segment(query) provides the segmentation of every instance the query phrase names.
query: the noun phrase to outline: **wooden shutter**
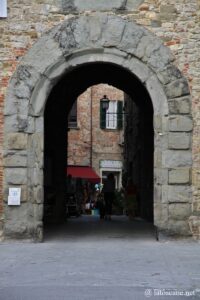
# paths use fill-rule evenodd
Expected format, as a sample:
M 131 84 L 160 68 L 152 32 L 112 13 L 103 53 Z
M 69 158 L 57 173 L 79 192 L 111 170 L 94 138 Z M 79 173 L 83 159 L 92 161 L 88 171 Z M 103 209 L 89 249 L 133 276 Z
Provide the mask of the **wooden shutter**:
M 117 129 L 119 130 L 123 128 L 123 103 L 122 101 L 118 101 L 117 104 Z
M 106 127 L 106 109 L 105 111 L 102 107 L 102 103 L 100 101 L 100 127 L 101 129 L 105 129 Z

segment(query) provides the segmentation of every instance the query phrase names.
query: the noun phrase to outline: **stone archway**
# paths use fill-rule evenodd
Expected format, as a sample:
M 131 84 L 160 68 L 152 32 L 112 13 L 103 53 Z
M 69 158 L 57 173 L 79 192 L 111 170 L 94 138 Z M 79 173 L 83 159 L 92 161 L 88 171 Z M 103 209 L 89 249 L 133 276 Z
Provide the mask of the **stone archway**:
M 20 63 L 10 82 L 5 107 L 4 154 L 4 190 L 5 216 L 4 233 L 5 237 L 13 237 L 32 238 L 36 240 L 42 240 L 43 225 L 42 221 L 43 213 L 43 150 L 44 130 L 43 121 L 45 105 L 49 94 L 54 85 L 66 74 L 75 68 L 88 63 L 97 62 L 113 63 L 129 71 L 141 81 L 147 90 L 153 103 L 154 113 L 155 148 L 154 161 L 154 222 L 159 229 L 170 233 L 189 234 L 188 220 L 191 215 L 191 192 L 190 171 L 192 163 L 191 146 L 192 119 L 190 109 L 190 94 L 188 85 L 186 80 L 173 63 L 173 58 L 167 47 L 163 45 L 161 41 L 144 28 L 117 16 L 99 13 L 88 16 L 79 16 L 71 18 L 49 31 L 38 40 Z M 7 206 L 8 187 L 18 186 L 22 188 L 21 205 L 17 207 Z

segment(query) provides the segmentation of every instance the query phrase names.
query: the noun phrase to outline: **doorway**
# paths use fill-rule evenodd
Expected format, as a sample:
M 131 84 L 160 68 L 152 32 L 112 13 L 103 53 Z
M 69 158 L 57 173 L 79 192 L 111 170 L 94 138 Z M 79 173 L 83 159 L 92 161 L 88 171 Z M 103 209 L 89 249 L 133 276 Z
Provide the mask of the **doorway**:
M 123 172 L 115 170 L 117 188 L 120 189 L 123 183 L 128 180 L 128 177 L 132 177 L 137 185 L 139 193 L 138 200 L 138 216 L 146 220 L 153 222 L 153 157 L 154 153 L 153 114 L 153 109 L 150 97 L 147 91 L 141 82 L 129 72 L 122 68 L 113 64 L 103 63 L 90 63 L 75 69 L 61 79 L 53 89 L 46 103 L 44 118 L 45 130 L 44 151 L 44 220 L 48 220 L 48 214 L 51 214 L 52 221 L 56 223 L 61 222 L 65 220 L 67 161 L 69 145 L 73 147 L 76 144 L 82 142 L 76 133 L 82 129 L 72 127 L 75 132 L 74 141 L 69 138 L 69 129 L 68 124 L 70 110 L 73 109 L 74 113 L 74 105 L 81 93 L 91 86 L 99 84 L 104 84 L 104 92 L 106 83 L 123 91 L 125 101 L 123 113 L 124 119 L 124 133 L 123 150 L 125 155 L 123 159 L 124 161 Z M 98 128 L 104 138 L 108 134 L 115 129 L 111 128 Z M 101 169 L 101 175 L 103 179 L 111 169 Z M 93 140 L 93 143 L 100 143 L 100 138 Z M 100 101 L 101 97 L 100 95 L 96 105 L 100 107 Z M 90 155 L 88 158 L 88 164 L 92 162 Z M 120 160 L 112 160 L 119 164 Z M 102 160 L 104 164 L 110 161 Z M 90 118 L 89 113 L 86 117 Z M 95 160 L 93 156 L 93 165 Z M 83 115 L 85 113 L 83 108 Z M 80 162 L 84 161 L 83 158 Z M 81 151 L 79 150 L 79 156 Z

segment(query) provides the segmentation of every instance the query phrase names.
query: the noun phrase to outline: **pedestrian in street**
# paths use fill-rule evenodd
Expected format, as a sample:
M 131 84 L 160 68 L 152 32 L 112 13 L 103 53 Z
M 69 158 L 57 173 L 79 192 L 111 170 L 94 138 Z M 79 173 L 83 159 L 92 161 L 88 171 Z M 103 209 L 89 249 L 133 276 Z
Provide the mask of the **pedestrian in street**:
M 115 195 L 115 179 L 113 173 L 110 173 L 107 177 L 107 178 L 104 184 L 103 189 L 105 205 L 105 219 L 110 220 L 111 220 L 112 210 L 112 205 Z

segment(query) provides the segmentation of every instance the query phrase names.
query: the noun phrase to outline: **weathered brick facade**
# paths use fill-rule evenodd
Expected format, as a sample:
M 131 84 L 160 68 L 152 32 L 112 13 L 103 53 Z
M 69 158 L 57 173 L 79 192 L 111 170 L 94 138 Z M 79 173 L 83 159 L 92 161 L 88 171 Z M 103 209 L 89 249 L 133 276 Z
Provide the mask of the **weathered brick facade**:
M 123 101 L 124 96 L 123 92 L 111 86 L 103 84 L 99 84 L 90 88 L 79 97 L 77 101 L 77 128 L 75 129 L 71 128 L 68 135 L 68 165 L 91 166 L 96 171 L 99 176 L 101 176 L 100 171 L 100 160 L 117 160 L 122 161 L 123 159 L 122 155 L 123 149 L 119 144 L 122 143 L 123 135 L 123 131 L 115 129 L 100 129 L 100 100 L 105 94 L 112 101 Z
M 4 123 L 3 112 L 7 88 L 17 66 L 21 64 L 21 59 L 38 39 L 46 32 L 64 21 L 70 20 L 73 15 L 79 17 L 83 15 L 88 16 L 92 15 L 94 11 L 101 11 L 105 13 L 121 16 L 125 20 L 136 23 L 142 26 L 152 32 L 154 36 L 160 38 L 163 42 L 170 50 L 174 59 L 174 64 L 186 78 L 189 83 L 192 100 L 191 104 L 192 108 L 193 126 L 192 151 L 193 159 L 191 172 L 192 186 L 193 195 L 192 204 L 192 214 L 190 225 L 192 231 L 195 237 L 200 237 L 200 223 L 199 219 L 200 211 L 200 114 L 200 91 L 199 80 L 200 74 L 199 70 L 200 62 L 199 42 L 200 32 L 200 0 L 194 0 L 189 1 L 183 0 L 174 1 L 170 0 L 149 0 L 143 1 L 129 0 L 125 5 L 123 1 L 105 1 L 86 1 L 83 5 L 83 1 L 76 0 L 74 1 L 43 0 L 37 1 L 24 0 L 18 1 L 12 0 L 8 0 L 8 17 L 5 19 L 0 19 L 0 33 L 1 37 L 0 50 L 0 153 L 2 162 L 3 146 L 3 127 Z M 184 98 L 180 109 L 178 102 L 174 101 L 170 102 L 173 109 L 179 111 L 183 115 L 188 113 L 190 104 L 188 98 Z M 151 54 L 157 52 L 143 47 L 147 50 L 141 49 L 137 55 L 144 61 L 148 61 Z M 21 84 L 17 99 L 28 98 L 27 86 Z M 3 195 L 3 165 L 1 162 L 0 167 L 0 193 Z M 3 197 L 1 195 L 0 212 L 0 220 L 4 220 L 3 203 Z M 95 38 L 98 34 L 98 25 L 91 40 L 95 43 Z M 160 77 L 160 81 L 166 85 L 168 83 L 167 75 L 164 79 Z M 40 69 L 40 61 L 34 62 L 38 69 L 38 73 L 42 72 Z M 113 32 L 113 40 L 117 45 L 117 33 Z M 73 48 L 73 37 L 70 36 L 71 40 L 67 46 Z M 182 181 L 187 174 L 186 173 L 178 175 Z M 173 171 L 170 175 L 170 182 L 175 177 Z M 109 48 L 109 40 L 105 40 L 104 45 Z M 171 122 L 171 129 L 173 132 L 173 127 L 178 125 Z M 22 115 L 26 115 L 26 110 L 18 112 Z M 44 61 L 51 58 L 44 55 Z M 15 107 L 18 103 L 13 102 L 13 111 Z M 38 59 L 41 59 L 41 55 L 38 50 Z M 170 86 L 167 92 L 170 99 Z M 171 74 L 172 77 L 177 78 L 177 74 Z M 64 44 L 64 41 L 59 40 L 60 44 Z M 190 124 L 185 128 L 189 131 Z M 51 45 L 49 44 L 49 53 L 51 49 Z M 165 212 L 159 212 L 165 216 Z M 177 98 L 179 96 L 178 89 L 177 91 Z M 36 60 L 37 52 L 35 56 L 34 60 Z M 183 121 L 183 117 L 179 122 Z

